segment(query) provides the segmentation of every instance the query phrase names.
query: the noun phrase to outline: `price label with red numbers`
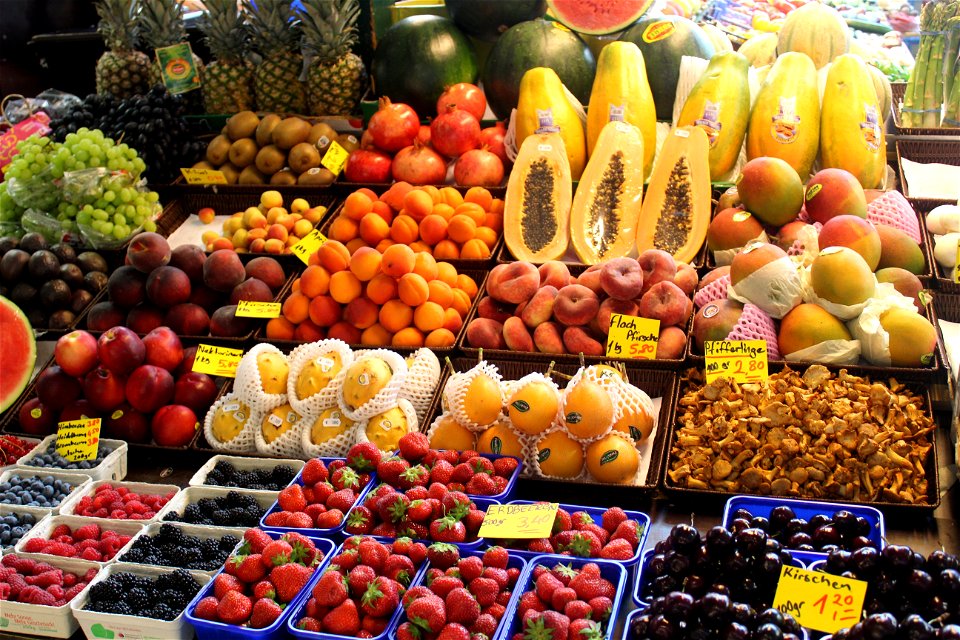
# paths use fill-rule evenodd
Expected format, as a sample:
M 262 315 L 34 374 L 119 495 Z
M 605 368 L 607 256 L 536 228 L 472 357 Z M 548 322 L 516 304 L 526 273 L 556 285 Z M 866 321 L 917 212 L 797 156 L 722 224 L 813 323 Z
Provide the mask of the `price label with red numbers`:
M 860 620 L 867 588 L 867 582 L 789 566 L 783 566 L 777 586 L 773 606 L 782 612 L 792 615 L 803 627 L 831 634 L 841 629 L 848 628 Z
M 621 314 L 611 314 L 610 323 L 606 346 L 606 356 L 620 358 L 643 359 L 656 359 L 660 323 L 659 319 L 651 319 Z
M 706 381 L 709 383 L 721 377 L 726 377 L 741 383 L 759 382 L 768 378 L 768 370 L 767 345 L 765 340 L 749 340 L 741 341 L 723 340 L 721 341 L 708 341 L 704 343 Z
M 477 536 L 486 538 L 521 539 L 545 538 L 549 536 L 558 510 L 558 503 L 535 503 L 519 505 L 490 505 L 487 509 L 485 517 Z
M 235 377 L 237 368 L 245 352 L 241 349 L 234 349 L 202 344 L 198 344 L 192 370 L 201 373 L 205 373 L 212 376 Z
M 76 462 L 95 459 L 99 448 L 99 438 L 101 426 L 101 418 L 93 418 L 62 422 L 58 424 L 55 445 L 57 452 L 66 459 L 72 462 Z

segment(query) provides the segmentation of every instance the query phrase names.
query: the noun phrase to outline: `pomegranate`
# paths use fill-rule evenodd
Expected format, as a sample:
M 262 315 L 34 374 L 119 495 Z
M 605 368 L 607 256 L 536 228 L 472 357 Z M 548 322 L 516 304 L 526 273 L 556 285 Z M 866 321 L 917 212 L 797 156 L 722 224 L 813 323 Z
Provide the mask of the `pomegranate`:
M 360 149 L 351 153 L 347 160 L 345 168 L 345 176 L 347 180 L 353 182 L 376 183 L 389 182 L 391 173 L 391 157 L 382 152 L 369 149 Z
M 496 125 L 485 128 L 481 131 L 480 138 L 480 144 L 485 146 L 500 159 L 504 166 L 509 165 L 509 160 L 506 154 L 504 139 L 506 132 L 506 128 L 502 122 L 498 122 Z
M 429 125 L 420 125 L 420 129 L 415 139 L 424 145 L 429 145 L 431 141 L 431 130 Z
M 468 83 L 458 83 L 448 87 L 440 96 L 437 102 L 437 115 L 444 114 L 449 104 L 473 114 L 478 121 L 482 120 L 486 109 L 486 100 L 483 91 L 475 85 Z
M 478 119 L 469 112 L 451 105 L 446 112 L 434 119 L 430 126 L 431 132 L 431 144 L 437 151 L 445 156 L 453 158 L 479 146 L 480 136 L 480 127 Z
M 373 139 L 373 143 L 379 148 L 386 151 L 398 151 L 412 144 L 419 130 L 420 125 L 418 116 L 410 106 L 400 103 L 393 104 L 386 96 L 379 99 L 379 109 L 371 118 L 368 125 L 368 129 Z
M 446 162 L 439 154 L 429 147 L 418 144 L 407 147 L 398 152 L 393 160 L 392 169 L 393 178 L 398 181 L 404 181 L 414 185 L 435 184 L 441 184 L 445 182 L 447 169 Z
M 372 132 L 368 129 L 364 130 L 360 140 L 359 147 L 361 149 L 369 149 L 376 150 L 376 146 L 374 142 Z
M 504 176 L 504 167 L 499 157 L 484 147 L 480 149 L 475 149 L 465 152 L 456 162 L 454 168 L 455 181 L 457 185 L 471 187 L 475 186 L 490 187 L 500 186 Z

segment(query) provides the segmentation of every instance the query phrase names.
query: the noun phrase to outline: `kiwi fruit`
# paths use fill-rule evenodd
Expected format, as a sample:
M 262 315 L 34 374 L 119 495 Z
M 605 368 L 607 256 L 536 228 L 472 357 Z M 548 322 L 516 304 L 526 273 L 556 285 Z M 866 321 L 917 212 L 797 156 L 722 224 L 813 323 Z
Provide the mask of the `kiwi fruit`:
M 229 159 L 232 164 L 238 167 L 245 167 L 253 164 L 257 156 L 258 150 L 257 143 L 252 139 L 248 138 L 244 138 L 234 142 L 231 146 L 229 152 Z
M 288 163 L 290 167 L 295 173 L 299 174 L 316 167 L 320 166 L 321 156 L 317 148 L 308 142 L 304 142 L 293 147 L 290 151 L 288 157 Z
M 209 142 L 206 152 L 205 159 L 213 165 L 218 166 L 223 164 L 228 160 L 228 156 L 231 146 L 231 141 L 227 136 L 219 135 Z
M 275 186 L 291 186 L 297 184 L 297 178 L 295 173 L 288 168 L 284 168 L 271 176 L 269 183 Z
M 265 176 L 257 170 L 257 169 L 253 164 L 244 168 L 241 172 L 238 178 L 238 184 L 264 184 L 266 180 Z
M 256 130 L 256 140 L 258 145 L 262 148 L 272 143 L 272 134 L 273 130 L 282 120 L 277 114 L 269 114 L 264 116 Z
M 260 123 L 259 117 L 253 112 L 248 110 L 239 112 L 229 118 L 226 125 L 229 138 L 235 142 L 243 138 L 251 138 L 255 133 Z
M 344 148 L 349 154 L 359 149 L 359 140 L 353 134 L 339 134 L 336 140 L 340 146 Z
M 303 173 L 298 177 L 297 184 L 301 185 L 322 186 L 327 186 L 335 182 L 336 176 L 326 168 L 319 167 L 310 169 Z
M 330 141 L 336 139 L 338 134 L 331 126 L 324 122 L 320 122 L 313 125 L 310 130 L 307 140 L 307 142 L 321 150 L 321 154 L 329 145 Z
M 281 170 L 286 164 L 286 154 L 275 145 L 268 145 L 260 150 L 256 155 L 255 164 L 259 172 L 266 175 L 271 175 Z
M 309 123 L 298 117 L 289 117 L 284 119 L 273 129 L 272 136 L 272 141 L 274 145 L 281 149 L 286 150 L 292 149 L 295 145 L 306 141 L 309 135 L 311 127 Z

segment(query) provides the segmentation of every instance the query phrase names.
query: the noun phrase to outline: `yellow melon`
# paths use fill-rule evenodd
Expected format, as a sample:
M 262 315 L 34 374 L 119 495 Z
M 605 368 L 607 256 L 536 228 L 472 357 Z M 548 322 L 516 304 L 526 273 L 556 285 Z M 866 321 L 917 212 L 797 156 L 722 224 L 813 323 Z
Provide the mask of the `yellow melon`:
M 518 436 L 503 422 L 498 422 L 479 435 L 477 442 L 477 451 L 481 453 L 488 453 L 513 456 L 523 458 L 523 446 Z
M 325 389 L 341 370 L 343 365 L 340 353 L 336 352 L 330 352 L 317 357 L 305 364 L 297 376 L 295 389 L 298 399 L 306 399 Z
M 545 436 L 537 442 L 538 460 L 541 472 L 546 475 L 567 478 L 577 477 L 582 472 L 584 461 L 584 453 L 582 445 L 571 438 L 564 432 L 558 430 Z
M 348 369 L 343 382 L 342 393 L 344 401 L 348 407 L 355 410 L 374 397 L 388 384 L 392 377 L 393 373 L 390 367 L 384 360 L 374 357 L 357 360 Z
M 261 430 L 264 441 L 268 444 L 273 442 L 280 437 L 300 421 L 301 417 L 292 407 L 288 402 L 275 408 L 265 415 L 261 423 Z
M 563 421 L 569 433 L 577 438 L 588 439 L 599 436 L 606 432 L 612 425 L 614 413 L 613 403 L 607 391 L 598 384 L 586 379 L 580 379 L 573 387 L 566 392 Z
M 316 445 L 322 444 L 352 429 L 355 423 L 341 413 L 343 412 L 337 407 L 332 407 L 323 411 L 316 419 L 311 427 L 310 438 L 312 443 Z

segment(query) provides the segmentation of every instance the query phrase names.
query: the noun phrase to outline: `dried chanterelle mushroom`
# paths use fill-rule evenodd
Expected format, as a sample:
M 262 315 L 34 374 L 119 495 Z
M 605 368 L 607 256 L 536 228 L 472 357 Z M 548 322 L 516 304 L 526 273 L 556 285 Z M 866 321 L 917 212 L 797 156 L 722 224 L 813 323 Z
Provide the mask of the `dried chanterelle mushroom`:
M 933 445 L 930 436 L 936 425 L 923 407 L 923 399 L 892 378 L 887 385 L 841 371 L 835 375 L 821 365 L 810 366 L 803 375 L 786 368 L 761 383 L 742 384 L 723 379 L 705 385 L 701 372 L 691 369 L 685 375 L 686 390 L 678 405 L 676 437 L 670 452 L 669 481 L 675 487 L 866 502 L 879 501 L 918 504 L 927 503 L 928 481 L 923 468 Z

